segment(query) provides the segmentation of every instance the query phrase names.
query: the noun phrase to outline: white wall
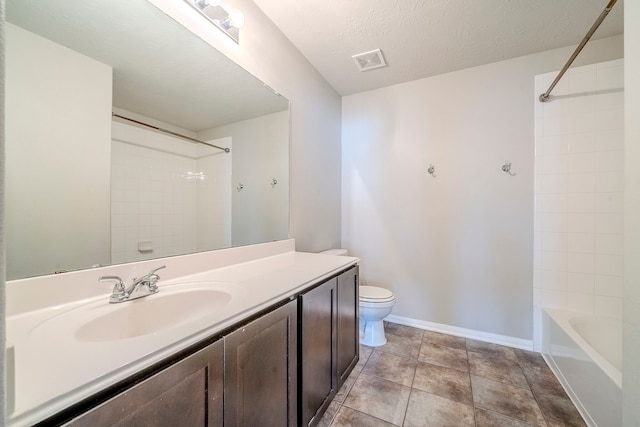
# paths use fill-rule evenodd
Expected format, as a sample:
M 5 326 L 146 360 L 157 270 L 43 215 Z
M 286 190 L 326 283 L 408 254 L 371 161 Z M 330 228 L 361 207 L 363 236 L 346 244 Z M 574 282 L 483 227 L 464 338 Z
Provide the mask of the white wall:
M 574 49 L 564 48 L 455 72 L 349 96 L 343 98 L 343 244 L 362 259 L 361 277 L 365 283 L 385 286 L 393 290 L 397 297 L 395 316 L 532 341 L 533 216 L 534 184 L 534 75 L 560 68 Z M 576 65 L 622 57 L 622 37 L 591 42 Z M 505 161 L 512 161 L 512 177 L 500 170 Z M 435 178 L 429 175 L 426 170 L 431 162 L 435 167 Z
M 287 208 L 289 201 L 289 112 L 283 111 L 219 127 L 198 133 L 198 138 L 206 141 L 212 138 L 231 137 L 233 141 L 232 160 L 232 181 L 234 189 L 232 193 L 232 241 L 234 246 L 285 239 L 288 235 L 289 218 Z M 240 183 L 245 187 L 240 192 L 235 189 Z M 271 185 L 273 178 L 277 181 L 277 185 Z
M 640 20 L 640 2 L 636 1 L 625 2 L 625 134 L 625 162 L 625 249 L 624 270 L 625 275 L 624 292 L 624 328 L 623 355 L 623 426 L 640 426 L 640 261 L 640 199 L 640 169 L 638 165 L 640 158 L 640 78 L 640 28 L 637 24 Z
M 110 178 L 110 141 L 112 81 L 112 71 L 110 67 L 6 22 L 7 37 L 6 102 L 7 137 L 6 157 L 7 205 L 6 218 L 8 279 L 53 273 L 57 270 L 72 270 L 110 262 L 109 196 Z M 76 160 L 91 158 L 90 162 Z
M 556 87 L 551 101 L 544 103 L 534 100 L 536 115 L 535 161 L 536 165 L 534 240 L 534 341 L 539 351 L 542 324 L 541 307 L 558 308 L 571 311 L 621 318 L 623 309 L 624 153 L 624 60 L 615 60 L 570 69 Z M 544 93 L 558 73 L 554 72 L 536 76 L 535 93 Z
M 296 249 L 302 251 L 316 251 L 340 246 L 341 127 L 341 98 L 281 32 L 251 0 L 230 0 L 226 2 L 229 6 L 240 9 L 245 16 L 245 23 L 240 32 L 240 43 L 236 44 L 204 19 L 185 2 L 169 0 L 148 0 L 154 4 L 291 101 L 290 160 L 290 236 L 296 239 Z

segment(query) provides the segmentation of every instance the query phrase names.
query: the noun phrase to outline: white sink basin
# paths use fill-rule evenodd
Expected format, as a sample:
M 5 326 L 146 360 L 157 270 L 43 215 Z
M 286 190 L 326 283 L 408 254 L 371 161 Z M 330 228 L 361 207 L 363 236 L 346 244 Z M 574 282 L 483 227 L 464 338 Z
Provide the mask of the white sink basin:
M 146 297 L 111 305 L 106 298 L 85 304 L 56 315 L 36 325 L 30 332 L 30 336 L 37 339 L 39 335 L 59 334 L 72 335 L 77 341 L 90 343 L 114 341 L 168 332 L 188 323 L 203 319 L 225 308 L 244 293 L 244 289 L 232 283 L 220 282 L 191 282 L 175 285 L 161 286 L 158 293 Z

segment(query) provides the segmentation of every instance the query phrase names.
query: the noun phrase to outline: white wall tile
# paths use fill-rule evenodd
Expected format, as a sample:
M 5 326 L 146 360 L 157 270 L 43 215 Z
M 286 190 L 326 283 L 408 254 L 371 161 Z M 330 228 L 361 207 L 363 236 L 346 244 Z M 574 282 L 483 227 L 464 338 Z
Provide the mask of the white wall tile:
M 542 164 L 543 162 L 542 171 L 543 174 L 562 174 L 567 172 L 568 168 L 568 155 L 564 154 L 545 154 L 542 158 Z
M 557 116 L 545 117 L 542 123 L 542 135 L 545 137 L 558 135 L 562 135 L 568 133 L 569 127 L 569 122 L 565 116 Z
M 624 176 L 621 170 L 614 172 L 598 172 L 596 175 L 596 192 L 622 192 L 624 187 Z
M 622 311 L 622 263 L 624 248 L 623 237 L 624 125 L 623 114 L 624 92 L 617 89 L 622 87 L 623 61 L 619 60 L 571 70 L 566 77 L 565 94 L 581 94 L 581 96 L 568 97 L 552 106 L 536 106 L 536 129 L 544 130 L 546 135 L 536 134 L 536 153 L 545 153 L 544 162 L 536 167 L 537 203 L 535 217 L 539 224 L 536 248 L 544 250 L 538 253 L 538 268 L 545 268 L 534 273 L 534 305 L 613 316 L 620 316 Z M 534 319 L 534 337 L 540 337 L 539 319 Z
M 568 156 L 568 168 L 569 174 L 584 173 L 590 172 L 594 172 L 596 168 L 596 161 L 594 152 L 583 152 L 581 153 L 573 153 Z
M 586 273 L 593 274 L 595 271 L 595 258 L 594 254 L 577 253 L 569 252 L 568 254 L 567 267 L 567 271 L 577 273 Z
M 609 150 L 611 151 L 600 152 L 596 157 L 596 171 L 601 172 L 607 172 L 620 171 L 620 172 L 624 170 L 624 151 L 620 150 Z
M 541 290 L 541 306 L 547 308 L 551 308 L 566 309 L 567 293 L 558 291 L 548 290 Z
M 571 233 L 595 233 L 595 213 L 567 213 L 567 231 Z
M 595 213 L 595 229 L 596 233 L 605 234 L 623 234 L 624 228 L 623 214 L 615 213 Z
M 593 274 L 583 273 L 579 273 L 569 272 L 567 276 L 567 290 L 571 292 L 588 293 L 594 294 L 594 289 L 595 277 Z
M 563 213 L 567 212 L 567 195 L 563 193 L 552 193 L 542 195 L 542 212 L 555 213 Z
M 576 133 L 591 132 L 595 131 L 597 125 L 601 121 L 597 119 L 595 111 L 589 112 L 572 113 L 568 116 L 566 126 L 566 133 Z M 608 124 L 612 127 L 603 127 L 603 129 L 610 129 L 616 124 Z
M 593 193 L 595 185 L 596 179 L 596 173 L 577 173 L 575 174 L 570 174 L 567 178 L 567 182 L 566 191 L 570 193 Z
M 624 111 L 622 107 L 618 109 L 609 109 L 600 111 L 596 114 L 594 114 L 595 118 L 595 129 L 598 133 L 599 131 L 614 130 L 619 130 L 624 129 Z
M 561 252 L 567 253 L 568 248 L 568 244 L 567 233 L 542 232 L 541 235 L 541 240 L 542 248 L 544 251 Z
M 624 273 L 623 256 L 621 255 L 595 254 L 595 273 L 598 275 L 603 275 L 618 276 L 622 277 Z
M 592 92 L 595 85 L 596 85 L 597 71 L 594 63 L 585 67 L 580 67 L 580 69 L 574 69 L 571 73 L 566 75 L 568 82 L 568 89 L 570 94 L 578 94 L 586 92 Z
M 624 283 L 623 277 L 619 276 L 614 276 L 596 275 L 595 280 L 595 294 L 597 295 L 617 297 L 623 297 L 623 289 Z
M 567 271 L 567 259 L 568 257 L 567 252 L 553 252 L 542 250 L 542 270 L 561 271 Z
M 591 293 L 573 293 L 569 292 L 567 295 L 567 310 L 577 312 L 593 314 L 595 310 L 595 296 Z
M 555 213 L 542 213 L 542 232 L 567 232 L 567 214 Z
M 580 253 L 588 253 L 592 254 L 595 253 L 595 233 L 567 233 L 567 249 L 569 252 Z
M 596 105 L 597 95 L 587 95 L 583 93 L 584 95 L 573 97 L 568 98 L 567 100 L 569 104 L 569 110 L 570 114 L 575 114 L 592 112 L 596 111 Z
M 539 143 L 544 151 L 544 155 L 557 155 L 568 154 L 569 146 L 567 142 L 567 138 L 563 135 L 555 135 L 541 138 Z M 595 145 L 595 137 L 593 141 Z
M 622 214 L 624 207 L 624 198 L 623 193 L 619 192 L 613 193 L 597 193 L 595 200 L 595 212 L 600 213 L 617 213 Z
M 623 302 L 622 298 L 615 297 L 601 296 L 595 295 L 595 314 L 604 316 L 622 318 Z
M 624 103 L 624 92 L 622 89 L 618 90 L 614 89 L 610 92 L 604 92 L 600 94 L 596 97 L 595 107 L 597 112 L 605 110 L 614 109 L 619 109 L 623 107 Z
M 603 151 L 614 150 L 624 150 L 624 130 L 617 129 L 615 130 L 599 131 L 595 133 L 595 148 L 597 152 Z
M 567 287 L 567 275 L 566 271 L 560 271 L 542 270 L 542 284 L 541 289 L 553 290 L 560 291 L 566 291 Z
M 574 133 L 556 137 L 563 140 L 564 144 L 557 142 L 558 145 L 562 145 L 566 146 L 566 151 L 571 154 L 576 153 L 587 153 L 595 151 L 596 140 L 594 132 L 587 132 L 583 133 Z
M 596 71 L 596 90 L 600 91 L 605 90 L 622 88 L 624 85 L 624 66 L 611 66 L 609 67 L 599 67 Z
M 596 198 L 595 193 L 567 193 L 567 211 L 573 213 L 590 213 L 595 212 L 595 202 Z
M 623 255 L 624 251 L 624 240 L 622 234 L 595 234 L 595 252 L 600 254 L 619 255 Z
M 544 193 L 566 193 L 568 186 L 568 174 L 542 174 L 541 177 L 542 184 L 541 188 Z

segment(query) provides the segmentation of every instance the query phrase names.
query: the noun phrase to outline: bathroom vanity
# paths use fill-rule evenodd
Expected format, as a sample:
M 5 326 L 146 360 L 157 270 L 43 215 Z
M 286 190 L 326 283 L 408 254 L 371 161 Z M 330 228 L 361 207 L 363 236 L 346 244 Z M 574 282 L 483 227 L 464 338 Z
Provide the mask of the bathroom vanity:
M 46 306 L 43 295 L 33 295 L 33 301 L 24 302 L 22 298 L 42 285 L 35 279 L 21 285 L 10 281 L 7 295 L 12 314 L 7 319 L 9 340 L 15 351 L 15 365 L 12 370 L 15 383 L 13 394 L 15 407 L 8 424 L 17 426 L 39 424 L 86 426 L 118 424 L 135 425 L 209 425 L 213 426 L 280 425 L 315 425 L 348 374 L 358 361 L 358 275 L 357 258 L 295 252 L 292 240 L 162 260 L 167 265 L 158 293 L 135 301 L 109 305 L 105 286 L 99 284 L 100 295 L 56 305 L 54 289 L 48 290 L 52 305 Z M 161 309 L 157 314 L 157 326 L 143 326 L 143 331 L 115 333 L 85 327 L 95 321 L 86 312 L 109 316 L 100 310 L 145 310 L 146 306 Z M 80 292 L 76 286 L 86 286 L 87 274 L 97 283 L 97 277 L 106 273 L 125 275 L 123 270 L 154 268 L 158 261 L 113 267 L 70 274 L 65 282 L 56 277 L 47 281 L 55 289 L 59 282 Z M 231 286 L 226 303 L 205 314 L 200 314 L 198 306 L 188 295 L 206 300 L 211 293 L 208 284 L 223 290 L 224 283 Z M 153 301 L 176 301 L 175 310 L 181 311 L 180 298 L 193 305 L 196 315 L 183 314 L 190 320 L 168 324 L 162 318 L 174 319 L 170 305 Z M 68 326 L 73 317 L 82 325 Z M 51 333 L 49 322 L 59 333 Z M 186 271 L 199 271 L 194 274 L 182 274 Z M 202 266 L 216 266 L 207 271 Z

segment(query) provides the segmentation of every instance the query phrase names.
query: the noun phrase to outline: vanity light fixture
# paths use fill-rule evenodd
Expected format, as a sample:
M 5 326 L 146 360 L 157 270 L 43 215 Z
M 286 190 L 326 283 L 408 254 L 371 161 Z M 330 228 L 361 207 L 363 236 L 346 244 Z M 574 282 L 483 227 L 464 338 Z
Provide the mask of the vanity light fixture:
M 239 42 L 239 30 L 244 24 L 244 16 L 241 11 L 227 7 L 223 4 L 221 0 L 183 0 L 205 17 L 237 43 Z

